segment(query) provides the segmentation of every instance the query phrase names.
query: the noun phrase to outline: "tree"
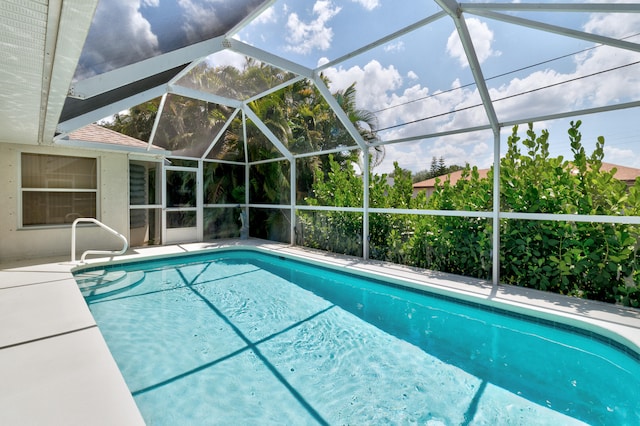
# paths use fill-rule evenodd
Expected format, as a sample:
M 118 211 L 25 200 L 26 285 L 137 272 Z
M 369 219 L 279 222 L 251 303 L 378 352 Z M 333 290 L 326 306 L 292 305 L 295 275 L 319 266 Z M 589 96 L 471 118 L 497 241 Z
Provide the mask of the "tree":
M 112 121 L 107 121 L 100 124 L 105 127 L 140 140 L 149 141 L 153 124 L 155 120 L 159 106 L 160 98 L 158 98 L 130 108 L 126 113 L 119 113 L 114 115 Z
M 640 299 L 637 248 L 639 235 L 637 226 L 579 222 L 519 220 L 501 220 L 500 274 L 502 282 L 580 297 L 638 306 Z M 520 139 L 516 125 L 507 142 L 508 150 L 501 162 L 501 210 L 508 212 L 605 215 L 637 214 L 639 207 L 640 180 L 628 191 L 625 184 L 614 179 L 615 170 L 607 172 L 601 169 L 604 152 L 604 139 L 600 137 L 592 154 L 587 156 L 581 142 L 580 121 L 572 122 L 568 134 L 573 156 L 572 161 L 549 155 L 549 134 L 545 129 L 538 136 L 530 123 L 524 139 Z M 486 278 L 490 269 L 489 260 L 491 230 L 489 222 L 480 218 L 425 218 L 416 231 L 414 257 L 422 267 Z M 486 179 L 479 179 L 474 170 L 467 169 L 455 186 L 444 180 L 428 200 L 428 208 L 485 211 L 491 210 L 491 193 L 492 169 Z M 526 150 L 521 152 L 520 143 Z
M 639 227 L 635 225 L 580 222 L 503 219 L 500 223 L 501 282 L 579 297 L 640 307 L 640 271 L 638 265 Z M 500 194 L 501 210 L 509 212 L 595 215 L 640 215 L 640 179 L 630 188 L 614 178 L 615 170 L 605 171 L 601 168 L 604 155 L 604 139 L 600 137 L 592 154 L 587 155 L 581 141 L 580 121 L 571 123 L 568 133 L 573 157 L 571 161 L 549 155 L 549 131 L 537 134 L 530 123 L 525 138 L 521 139 L 516 125 L 507 142 L 508 150 L 501 162 Z M 386 214 L 370 214 L 370 257 L 429 269 L 488 279 L 492 269 L 492 219 L 448 216 Z M 482 179 L 476 167 L 464 167 L 461 178 L 453 186 L 448 179 L 437 180 L 435 191 L 427 201 L 424 194 L 412 199 L 408 173 L 395 164 L 394 185 L 389 187 L 385 176 L 370 175 L 370 206 L 382 208 L 413 208 L 439 210 L 491 211 L 493 207 L 493 169 Z M 315 182 L 314 193 L 320 205 L 359 206 L 362 198 L 362 179 L 348 169 L 341 169 L 335 162 L 331 172 Z M 359 234 L 362 224 L 361 215 L 342 212 L 322 212 L 322 228 L 306 221 L 309 243 L 323 249 L 342 252 L 347 231 Z
M 435 156 L 433 156 L 431 162 L 430 168 L 417 172 L 413 175 L 412 180 L 414 183 L 419 182 L 452 173 L 456 171 L 463 170 L 464 168 L 463 166 L 455 165 L 446 166 L 445 158 L 441 156 L 438 160 Z

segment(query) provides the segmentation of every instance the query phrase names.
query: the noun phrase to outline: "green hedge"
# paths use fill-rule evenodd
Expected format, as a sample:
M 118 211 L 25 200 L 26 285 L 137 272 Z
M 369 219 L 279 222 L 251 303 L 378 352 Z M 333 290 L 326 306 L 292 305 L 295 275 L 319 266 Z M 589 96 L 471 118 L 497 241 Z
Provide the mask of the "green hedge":
M 640 273 L 637 268 L 639 227 L 634 225 L 502 219 L 500 223 L 500 240 L 501 282 L 580 297 L 632 306 L 640 306 Z M 508 139 L 508 149 L 500 164 L 501 211 L 508 212 L 632 216 L 640 214 L 640 179 L 631 188 L 614 178 L 615 170 L 603 171 L 604 139 L 599 137 L 592 155 L 587 155 L 581 142 L 580 121 L 571 123 L 568 133 L 573 159 L 549 156 L 549 134 L 546 130 L 537 135 L 529 123 L 525 139 L 520 139 L 517 125 Z M 491 276 L 492 224 L 490 219 L 415 215 L 371 214 L 369 228 L 372 258 L 486 279 Z M 410 174 L 395 164 L 394 185 L 389 187 L 385 176 L 370 175 L 370 207 L 446 210 L 491 211 L 493 170 L 483 179 L 477 169 L 465 168 L 462 178 L 453 186 L 447 179 L 438 181 L 434 193 L 427 199 L 423 193 L 413 199 Z M 331 172 L 317 174 L 312 197 L 307 199 L 308 204 L 353 207 L 362 207 L 362 179 L 351 169 L 342 168 L 332 160 Z M 346 232 L 361 233 L 363 219 L 358 215 L 323 211 L 323 230 L 311 221 L 301 218 L 301 227 L 306 230 L 303 244 L 337 252 L 350 252 L 339 248 Z

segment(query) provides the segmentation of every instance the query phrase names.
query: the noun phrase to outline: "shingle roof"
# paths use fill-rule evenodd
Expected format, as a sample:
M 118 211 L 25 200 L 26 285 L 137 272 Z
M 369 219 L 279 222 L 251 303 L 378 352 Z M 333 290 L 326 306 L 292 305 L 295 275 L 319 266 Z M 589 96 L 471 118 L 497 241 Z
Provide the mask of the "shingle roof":
M 434 188 L 436 179 L 438 179 L 443 182 L 449 178 L 451 185 L 456 185 L 457 181 L 461 179 L 463 170 L 459 170 L 451 173 L 448 175 L 444 175 L 426 180 L 412 184 L 414 189 L 419 189 Z M 486 178 L 488 173 L 489 169 L 478 169 L 478 172 L 481 179 Z
M 614 176 L 617 179 L 629 183 L 633 183 L 636 178 L 640 176 L 640 169 L 629 167 L 608 163 L 602 162 L 601 170 L 605 171 L 609 171 L 614 168 L 618 169 L 617 170 Z
M 602 162 L 601 171 L 610 171 L 614 168 L 616 168 L 615 178 L 628 184 L 633 184 L 636 178 L 640 176 L 640 169 Z M 457 171 L 447 175 L 445 175 L 418 182 L 413 184 L 413 189 L 416 190 L 434 188 L 436 179 L 438 179 L 443 182 L 449 177 L 451 185 L 455 185 L 457 181 L 461 179 L 463 171 Z M 479 169 L 478 172 L 481 178 L 486 178 L 489 169 Z
M 90 124 L 72 132 L 68 136 L 69 140 L 74 140 L 86 142 L 93 142 L 113 144 L 117 145 L 141 148 L 147 148 L 148 143 L 95 124 Z

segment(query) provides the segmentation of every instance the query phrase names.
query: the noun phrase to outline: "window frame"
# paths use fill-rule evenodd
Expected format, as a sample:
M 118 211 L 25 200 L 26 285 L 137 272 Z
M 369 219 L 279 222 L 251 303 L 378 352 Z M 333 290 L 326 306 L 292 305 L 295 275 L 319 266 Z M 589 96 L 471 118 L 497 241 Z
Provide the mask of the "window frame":
M 18 203 L 17 209 L 18 229 L 21 230 L 71 228 L 73 222 L 65 223 L 40 224 L 24 225 L 24 194 L 29 192 L 52 193 L 90 193 L 95 194 L 95 219 L 101 220 L 100 195 L 101 180 L 100 177 L 100 157 L 98 156 L 75 154 L 72 155 L 32 151 L 20 151 L 17 159 Z M 96 179 L 95 188 L 57 188 L 23 187 L 23 155 L 39 155 L 51 157 L 57 157 L 95 160 L 96 174 Z

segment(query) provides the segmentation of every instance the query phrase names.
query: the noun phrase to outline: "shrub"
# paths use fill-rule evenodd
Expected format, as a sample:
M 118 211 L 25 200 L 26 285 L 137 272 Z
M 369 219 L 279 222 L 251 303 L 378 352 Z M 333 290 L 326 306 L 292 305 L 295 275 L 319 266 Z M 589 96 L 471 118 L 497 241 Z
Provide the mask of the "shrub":
M 585 298 L 640 307 L 638 256 L 639 227 L 635 225 L 564 221 L 514 220 L 502 219 L 500 223 L 500 282 Z M 581 141 L 580 121 L 571 123 L 568 133 L 573 157 L 571 161 L 549 155 L 549 133 L 544 129 L 538 136 L 529 123 L 525 139 L 520 139 L 516 125 L 507 141 L 508 149 L 500 164 L 500 205 L 503 212 L 622 216 L 640 214 L 640 178 L 631 188 L 614 178 L 616 170 L 603 171 L 604 138 L 598 138 L 593 154 L 587 155 Z M 419 267 L 486 279 L 491 276 L 492 234 L 492 219 L 449 216 L 385 214 L 370 214 L 369 226 L 371 257 Z M 436 181 L 435 191 L 427 200 L 423 194 L 413 199 L 410 175 L 395 164 L 393 187 L 388 184 L 385 175 L 370 177 L 370 207 L 442 210 L 492 211 L 493 169 L 483 179 L 476 168 L 465 167 L 461 180 L 452 185 L 448 178 Z M 313 198 L 307 200 L 310 205 L 362 206 L 362 179 L 351 169 L 341 169 L 338 163 L 332 161 L 330 173 L 317 175 Z M 308 223 L 309 245 L 334 251 L 347 252 L 339 248 L 346 235 L 361 235 L 362 215 L 327 212 L 327 223 L 320 232 Z

